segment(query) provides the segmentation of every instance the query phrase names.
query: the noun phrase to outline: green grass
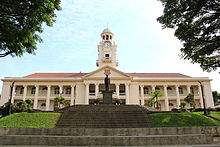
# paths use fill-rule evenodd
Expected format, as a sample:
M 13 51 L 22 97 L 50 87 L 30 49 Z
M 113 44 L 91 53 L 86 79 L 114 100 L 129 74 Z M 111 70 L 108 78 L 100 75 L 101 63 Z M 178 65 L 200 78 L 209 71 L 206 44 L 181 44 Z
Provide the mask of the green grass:
M 185 127 L 202 126 L 220 126 L 220 121 L 214 120 L 203 115 L 202 116 L 203 112 L 194 112 L 192 113 L 187 112 L 183 113 L 157 113 L 149 114 L 149 117 L 152 127 Z
M 61 115 L 60 113 L 27 113 L 23 112 L 25 113 L 16 113 L 6 117 L 0 119 L 0 127 L 21 127 L 38 128 L 54 128 L 58 120 Z
M 211 110 L 210 115 L 219 119 L 220 119 L 220 112 L 216 112 L 212 111 Z

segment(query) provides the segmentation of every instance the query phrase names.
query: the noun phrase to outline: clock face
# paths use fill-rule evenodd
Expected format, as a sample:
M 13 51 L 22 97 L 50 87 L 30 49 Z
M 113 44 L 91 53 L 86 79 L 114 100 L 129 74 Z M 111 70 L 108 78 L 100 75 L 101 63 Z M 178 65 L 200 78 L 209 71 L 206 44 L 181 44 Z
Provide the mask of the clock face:
M 111 45 L 111 43 L 109 42 L 105 42 L 104 45 L 105 48 L 109 48 Z

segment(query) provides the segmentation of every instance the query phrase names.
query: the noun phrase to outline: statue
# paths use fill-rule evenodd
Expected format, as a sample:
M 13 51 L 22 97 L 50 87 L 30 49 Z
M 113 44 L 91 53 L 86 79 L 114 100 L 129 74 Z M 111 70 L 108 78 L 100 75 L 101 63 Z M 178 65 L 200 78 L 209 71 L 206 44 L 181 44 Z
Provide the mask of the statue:
M 105 81 L 105 90 L 108 91 L 109 91 L 110 85 L 110 77 L 109 79 L 108 75 L 106 75 L 105 79 L 104 83 Z

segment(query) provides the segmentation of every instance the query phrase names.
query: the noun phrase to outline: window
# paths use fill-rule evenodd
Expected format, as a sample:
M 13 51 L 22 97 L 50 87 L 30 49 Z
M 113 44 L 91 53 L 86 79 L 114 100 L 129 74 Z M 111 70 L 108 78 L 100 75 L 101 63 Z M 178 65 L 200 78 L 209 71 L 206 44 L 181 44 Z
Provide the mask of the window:
M 66 88 L 66 90 L 65 94 L 69 94 L 67 95 L 71 94 L 71 88 Z
M 103 37 L 103 40 L 105 40 L 105 35 L 101 36 Z
M 110 40 L 112 40 L 112 36 L 110 34 Z
M 190 91 L 193 95 L 194 93 L 194 88 L 190 87 Z
M 47 90 L 47 87 L 43 87 L 42 90 Z
M 45 107 L 46 105 L 47 104 L 43 103 L 42 102 L 41 107 Z
M 35 92 L 36 88 L 34 86 L 31 90 L 31 94 L 35 94 Z
M 144 94 L 149 94 L 149 89 L 146 87 L 144 87 Z
M 105 58 L 108 59 L 109 59 L 110 55 L 109 54 L 105 54 Z
M 179 87 L 179 94 L 183 94 L 183 88 Z
M 174 106 L 174 104 L 173 103 L 169 103 L 169 106 Z
M 106 35 L 106 40 L 109 40 L 109 35 Z
M 55 88 L 54 94 L 57 95 L 59 94 L 59 88 Z
M 158 87 L 156 87 L 155 90 L 160 90 L 160 88 Z
M 172 90 L 172 88 L 171 87 L 167 87 L 167 90 Z
M 24 88 L 23 86 L 20 90 L 20 94 L 23 94 L 24 90 Z

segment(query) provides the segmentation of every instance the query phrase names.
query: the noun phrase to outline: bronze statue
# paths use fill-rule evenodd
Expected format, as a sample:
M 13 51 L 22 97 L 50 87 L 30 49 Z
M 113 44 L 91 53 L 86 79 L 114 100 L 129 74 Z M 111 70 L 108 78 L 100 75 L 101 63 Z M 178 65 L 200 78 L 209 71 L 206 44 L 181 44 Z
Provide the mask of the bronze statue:
M 105 90 L 108 91 L 109 91 L 110 85 L 110 77 L 109 79 L 108 75 L 106 75 L 105 80 Z

